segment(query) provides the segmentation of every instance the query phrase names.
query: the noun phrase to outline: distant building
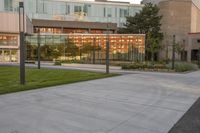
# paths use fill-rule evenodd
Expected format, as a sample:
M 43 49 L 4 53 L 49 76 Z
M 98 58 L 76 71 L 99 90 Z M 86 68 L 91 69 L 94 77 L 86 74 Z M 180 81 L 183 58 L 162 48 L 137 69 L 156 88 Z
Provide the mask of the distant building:
M 143 6 L 138 4 L 131 4 L 128 2 L 113 2 L 105 0 L 88 1 L 78 0 L 23 0 L 25 9 L 25 32 L 30 34 L 39 33 L 42 35 L 46 35 L 41 41 L 42 45 L 46 46 L 47 45 L 50 47 L 55 45 L 65 44 L 69 39 L 67 35 L 64 34 L 79 34 L 78 36 L 72 36 L 73 43 L 77 44 L 79 47 L 84 44 L 94 42 L 94 36 L 98 37 L 99 43 L 106 42 L 106 36 L 99 36 L 108 32 L 112 34 L 116 33 L 117 29 L 124 26 L 123 25 L 126 21 L 126 16 L 133 16 L 142 9 Z M 14 61 L 18 61 L 19 57 L 19 41 L 18 12 L 19 0 L 0 0 L 0 19 L 1 17 L 0 26 L 0 62 L 3 61 L 9 62 Z M 126 45 L 128 45 L 127 40 L 134 45 L 137 43 L 141 43 L 140 53 L 142 54 L 144 50 L 144 38 L 143 40 L 144 35 L 140 36 L 126 35 L 113 35 L 113 41 L 117 46 L 113 46 L 113 53 L 123 53 L 127 52 L 128 48 L 130 53 L 130 47 Z M 37 48 L 37 36 L 32 36 L 25 41 L 32 45 L 33 43 Z M 84 34 L 88 34 L 88 36 L 81 36 L 80 34 Z M 81 41 L 76 39 L 80 37 L 82 39 Z M 36 50 L 31 52 L 36 54 Z M 143 39 L 137 39 L 138 36 Z M 119 44 L 121 48 L 118 48 Z M 104 44 L 101 45 L 104 47 Z
M 160 13 L 163 17 L 161 21 L 162 27 L 161 25 L 161 29 L 164 34 L 164 40 L 162 41 L 163 49 L 160 53 L 160 58 L 163 59 L 171 59 L 172 55 L 172 40 L 173 40 L 172 36 L 176 34 L 176 42 L 182 45 L 185 50 L 181 54 L 181 55 L 176 54 L 176 58 L 180 58 L 183 60 L 191 61 L 196 59 L 194 52 L 191 51 L 197 51 L 199 46 L 200 48 L 200 43 L 196 41 L 194 43 L 190 41 L 193 35 L 194 36 L 195 34 L 195 37 L 199 36 L 200 28 L 200 2 L 197 0 L 166 0 L 159 3 Z

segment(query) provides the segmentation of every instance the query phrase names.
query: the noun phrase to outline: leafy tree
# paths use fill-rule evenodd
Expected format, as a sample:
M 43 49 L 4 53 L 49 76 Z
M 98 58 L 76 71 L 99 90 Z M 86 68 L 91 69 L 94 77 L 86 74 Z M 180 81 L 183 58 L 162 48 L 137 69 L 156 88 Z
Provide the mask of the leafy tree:
M 79 48 L 77 47 L 73 41 L 69 39 L 67 43 L 66 50 L 66 51 L 69 55 L 73 57 L 77 55 L 78 55 Z
M 81 52 L 87 54 L 88 55 L 87 58 L 89 61 L 89 58 L 93 58 L 93 61 L 95 61 L 95 60 L 96 56 L 95 58 L 96 54 L 95 55 L 96 51 L 100 51 L 102 49 L 101 46 L 97 46 L 97 45 L 94 46 L 93 44 L 89 43 L 86 44 L 84 44 L 81 50 Z
M 137 12 L 135 16 L 131 16 L 127 17 L 127 20 L 125 24 L 123 25 L 126 27 L 121 29 L 117 32 L 121 33 L 125 33 L 140 34 L 151 34 L 149 37 L 153 38 L 151 39 L 148 38 L 148 40 L 146 35 L 146 49 L 147 48 L 153 47 L 149 45 L 154 45 L 151 40 L 155 40 L 157 40 L 153 42 L 159 43 L 163 38 L 163 34 L 160 30 L 161 24 L 160 22 L 162 18 L 163 17 L 159 15 L 159 9 L 157 5 L 154 5 L 150 3 L 147 3 L 138 14 Z M 146 55 L 148 55 L 148 49 L 146 52 Z M 150 39 L 151 41 L 149 42 L 148 42 Z M 157 50 L 156 50 L 157 52 L 159 51 Z M 152 54 L 151 56 L 153 56 Z
M 154 58 L 155 54 L 160 50 L 158 49 L 162 49 L 161 48 L 159 41 L 159 38 L 157 37 L 152 37 L 152 35 L 149 31 L 149 33 L 147 33 L 147 40 L 146 40 L 150 45 L 149 44 L 146 48 L 147 51 L 151 53 L 151 60 L 154 64 L 154 60 L 155 56 Z
M 53 59 L 56 59 L 61 56 L 61 55 L 60 51 L 56 48 L 54 48 L 54 50 L 53 48 L 51 52 Z
M 184 50 L 185 48 L 184 44 L 181 44 L 180 42 L 176 42 L 178 43 L 175 43 L 175 51 L 178 55 L 179 60 L 181 60 L 181 54 Z
M 89 53 L 93 51 L 100 51 L 101 49 L 101 47 L 99 46 L 95 46 L 89 43 L 88 44 L 84 44 L 83 49 L 82 47 L 82 52 L 85 53 Z

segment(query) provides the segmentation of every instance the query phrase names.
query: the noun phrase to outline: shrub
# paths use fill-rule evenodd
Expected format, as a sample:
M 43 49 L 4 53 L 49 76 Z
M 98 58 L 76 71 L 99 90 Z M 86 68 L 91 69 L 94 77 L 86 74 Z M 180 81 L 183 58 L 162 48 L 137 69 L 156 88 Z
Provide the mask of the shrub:
M 173 67 L 175 67 L 175 71 L 177 72 L 181 72 L 190 71 L 198 70 L 198 65 L 192 63 L 184 62 L 175 62 L 175 66 Z M 173 63 L 170 63 L 166 66 L 169 68 L 171 68 L 172 64 Z
M 65 63 L 69 64 L 76 63 L 82 64 L 86 61 L 82 60 L 64 60 L 62 61 L 61 62 L 61 63 Z
M 166 65 L 162 64 L 155 64 L 154 67 L 156 69 L 167 69 Z
M 56 65 L 61 65 L 61 62 L 59 61 L 57 61 L 53 64 Z
M 122 65 L 122 69 L 143 69 L 141 70 L 148 69 L 167 69 L 167 67 L 163 64 L 155 64 L 155 65 L 151 63 L 147 63 L 149 62 L 145 63 L 139 63 L 125 64 Z

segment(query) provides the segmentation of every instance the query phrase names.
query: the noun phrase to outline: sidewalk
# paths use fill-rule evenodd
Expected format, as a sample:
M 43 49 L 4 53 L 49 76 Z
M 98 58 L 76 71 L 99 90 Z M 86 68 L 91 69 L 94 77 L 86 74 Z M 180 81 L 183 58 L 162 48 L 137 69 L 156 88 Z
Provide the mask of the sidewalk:
M 200 76 L 200 72 L 195 72 L 192 74 L 173 74 L 171 75 L 163 73 L 150 73 L 130 74 L 109 78 L 90 81 L 66 85 L 51 87 L 43 89 L 23 92 L 5 95 L 0 96 L 0 133 L 167 133 L 173 126 L 193 104 L 196 101 L 200 94 L 199 82 Z

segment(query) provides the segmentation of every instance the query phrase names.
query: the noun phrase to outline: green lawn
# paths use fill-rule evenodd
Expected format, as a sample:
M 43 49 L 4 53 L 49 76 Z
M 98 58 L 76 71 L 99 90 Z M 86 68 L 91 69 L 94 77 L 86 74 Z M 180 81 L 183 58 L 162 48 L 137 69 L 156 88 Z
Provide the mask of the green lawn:
M 0 94 L 4 94 L 9 93 L 21 91 L 35 89 L 45 87 L 53 86 L 57 85 L 66 84 L 83 81 L 102 78 L 114 76 L 117 74 L 110 74 L 108 75 L 103 73 L 89 72 L 79 71 L 71 70 L 67 70 L 47 69 L 40 69 L 40 70 L 32 68 L 26 68 L 26 85 L 23 85 L 25 86 L 19 84 L 19 68 L 17 67 L 9 67 L 1 66 L 0 69 Z

